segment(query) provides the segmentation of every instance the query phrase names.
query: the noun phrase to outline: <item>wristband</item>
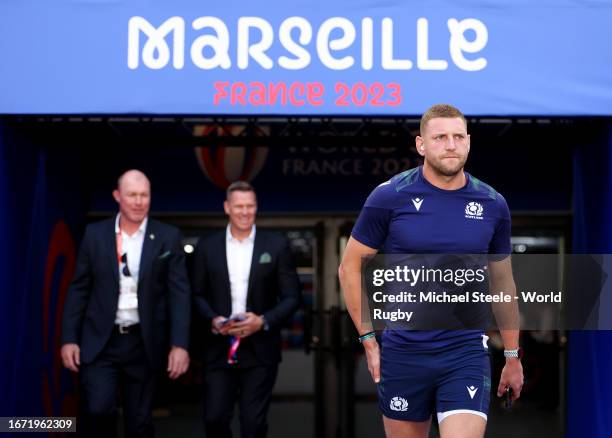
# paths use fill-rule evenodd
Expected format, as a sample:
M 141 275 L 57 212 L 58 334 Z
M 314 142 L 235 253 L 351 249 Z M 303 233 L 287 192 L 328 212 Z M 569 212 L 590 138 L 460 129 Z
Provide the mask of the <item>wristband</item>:
M 375 337 L 376 335 L 375 331 L 372 331 L 358 337 L 358 341 L 361 343 L 366 340 L 370 338 Z
M 504 357 L 507 358 L 516 358 L 521 359 L 523 356 L 523 352 L 522 348 L 517 348 L 519 349 L 509 350 L 504 350 Z

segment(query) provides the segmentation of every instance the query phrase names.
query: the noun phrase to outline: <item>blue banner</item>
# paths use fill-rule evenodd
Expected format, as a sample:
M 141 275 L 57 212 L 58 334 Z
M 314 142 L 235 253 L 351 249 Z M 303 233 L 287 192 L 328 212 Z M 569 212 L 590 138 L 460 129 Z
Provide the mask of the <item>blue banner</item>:
M 426 1 L 316 0 L 250 2 L 243 0 L 227 0 L 222 2 L 130 0 L 13 0 L 0 3 L 0 114 L 146 114 L 357 115 L 418 115 L 433 103 L 451 102 L 470 115 L 612 115 L 612 52 L 606 46 L 611 37 L 612 3 L 598 0 L 496 1 L 492 0 Z

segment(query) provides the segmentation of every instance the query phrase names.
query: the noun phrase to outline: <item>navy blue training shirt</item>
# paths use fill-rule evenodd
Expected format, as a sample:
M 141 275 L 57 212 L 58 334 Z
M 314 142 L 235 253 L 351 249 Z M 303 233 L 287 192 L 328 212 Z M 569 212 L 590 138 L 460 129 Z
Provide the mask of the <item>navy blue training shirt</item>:
M 510 213 L 505 199 L 491 187 L 465 172 L 466 186 L 456 190 L 443 190 L 429 183 L 422 175 L 422 165 L 399 174 L 374 189 L 367 199 L 352 231 L 352 237 L 366 246 L 390 254 L 500 254 L 502 259 L 511 253 L 511 222 Z M 444 346 L 461 339 L 470 339 L 483 336 L 481 331 L 401 331 L 385 331 L 383 339 L 397 344 L 416 343 L 425 348 L 435 348 Z

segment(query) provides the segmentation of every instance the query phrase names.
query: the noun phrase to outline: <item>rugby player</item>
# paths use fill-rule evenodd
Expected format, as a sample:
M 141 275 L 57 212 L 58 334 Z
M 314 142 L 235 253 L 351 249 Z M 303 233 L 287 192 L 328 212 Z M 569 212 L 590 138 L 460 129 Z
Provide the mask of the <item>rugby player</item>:
M 361 319 L 361 262 L 363 256 L 376 254 L 380 249 L 389 254 L 443 253 L 448 254 L 493 254 L 488 263 L 490 289 L 515 294 L 516 290 L 511 270 L 510 215 L 505 199 L 493 189 L 463 170 L 471 147 L 466 118 L 456 107 L 439 103 L 428 109 L 421 118 L 420 135 L 416 137 L 417 152 L 424 157 L 424 165 L 399 174 L 375 188 L 366 201 L 348 241 L 339 270 L 340 280 L 348 310 L 356 327 L 365 351 L 369 370 L 378 388 L 379 404 L 387 437 L 426 438 L 429 433 L 432 415 L 436 413 L 442 438 L 483 438 L 485 431 L 490 399 L 491 374 L 487 338 L 482 330 L 384 330 L 380 337 L 381 347 L 372 331 L 372 324 Z M 518 326 L 507 326 L 499 330 L 504 344 L 506 361 L 497 390 L 498 397 L 511 387 L 513 400 L 519 399 L 523 383 L 523 373 L 520 357 Z

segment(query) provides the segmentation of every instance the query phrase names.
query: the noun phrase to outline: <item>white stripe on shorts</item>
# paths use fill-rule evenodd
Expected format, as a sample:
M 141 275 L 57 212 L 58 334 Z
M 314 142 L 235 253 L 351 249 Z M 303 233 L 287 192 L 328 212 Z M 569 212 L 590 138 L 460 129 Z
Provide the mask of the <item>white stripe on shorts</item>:
M 482 412 L 474 410 L 462 409 L 457 409 L 459 410 L 454 410 L 443 412 L 438 412 L 437 415 L 438 423 L 440 423 L 446 418 L 452 415 L 457 414 L 465 413 L 472 414 L 479 416 L 483 418 L 487 421 L 487 415 Z

